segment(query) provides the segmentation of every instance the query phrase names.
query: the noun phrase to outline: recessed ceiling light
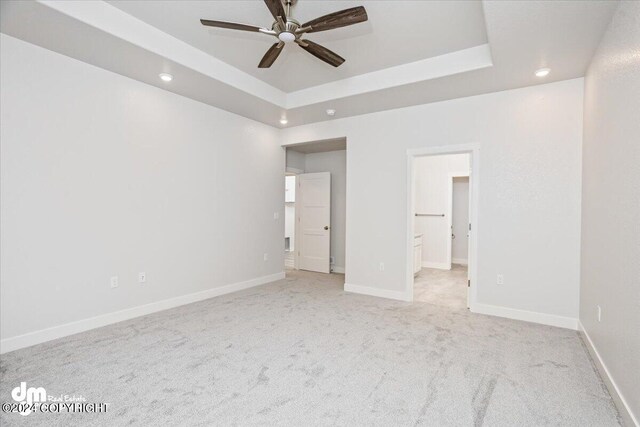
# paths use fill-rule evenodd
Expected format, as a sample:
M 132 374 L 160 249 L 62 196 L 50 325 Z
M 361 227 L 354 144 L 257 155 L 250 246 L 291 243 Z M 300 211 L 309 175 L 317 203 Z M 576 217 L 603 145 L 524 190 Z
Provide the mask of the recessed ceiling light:
M 334 116 L 336 112 L 336 110 L 334 109 L 327 109 L 326 112 L 326 114 L 330 116 Z
M 280 118 L 280 122 L 282 125 L 286 125 L 288 122 L 288 120 L 286 118 L 282 118 L 281 120 Z
M 550 69 L 548 68 L 541 68 L 537 70 L 536 69 L 535 75 L 538 77 L 543 77 L 547 76 L 550 72 Z
M 173 77 L 171 74 L 165 73 L 160 73 L 159 76 L 163 81 L 168 82 L 172 81 Z

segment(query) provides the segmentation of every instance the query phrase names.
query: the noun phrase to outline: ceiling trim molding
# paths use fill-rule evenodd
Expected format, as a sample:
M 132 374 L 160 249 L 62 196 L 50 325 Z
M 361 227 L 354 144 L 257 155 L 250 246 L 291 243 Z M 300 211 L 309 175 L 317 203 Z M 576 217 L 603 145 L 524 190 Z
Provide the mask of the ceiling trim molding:
M 287 94 L 287 101 L 286 108 L 290 109 L 347 97 L 417 82 L 439 78 L 493 66 L 493 62 L 489 43 L 442 55 L 388 68 L 293 92 Z

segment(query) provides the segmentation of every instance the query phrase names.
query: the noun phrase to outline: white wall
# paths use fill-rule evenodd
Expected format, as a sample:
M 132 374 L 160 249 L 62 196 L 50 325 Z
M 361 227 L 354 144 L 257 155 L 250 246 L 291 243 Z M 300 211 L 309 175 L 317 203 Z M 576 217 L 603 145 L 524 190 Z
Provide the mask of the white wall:
M 1 39 L 1 229 L 1 333 L 2 341 L 27 333 L 170 298 L 279 273 L 283 268 L 283 215 L 275 222 L 273 212 L 284 212 L 284 152 L 280 146 L 278 130 L 3 35 Z M 139 270 L 147 273 L 147 284 L 136 283 Z M 110 276 L 119 275 L 119 288 L 110 289 Z M 263 261 L 263 253 L 269 253 L 269 261 Z
M 305 154 L 303 153 L 290 150 L 286 150 L 286 167 L 295 169 L 295 172 L 304 171 L 305 165 Z
M 528 316 L 533 320 L 575 327 L 578 312 L 582 116 L 583 79 L 561 82 L 317 123 L 288 129 L 283 132 L 285 144 L 347 136 L 349 155 L 347 161 L 347 209 L 346 244 L 347 282 L 377 294 L 395 297 L 406 294 L 406 248 L 407 148 L 475 143 L 480 144 L 479 165 L 479 217 L 476 225 L 479 249 L 478 302 L 484 305 L 507 307 L 510 314 Z M 496 285 L 497 273 L 504 274 L 505 285 Z M 385 263 L 384 272 L 379 269 L 379 263 Z M 542 314 L 531 315 L 514 309 Z
M 417 158 L 414 164 L 415 193 L 414 198 L 415 212 L 420 213 L 445 214 L 445 217 L 423 216 L 415 217 L 415 233 L 423 234 L 422 267 L 449 269 L 449 255 L 451 235 L 449 211 L 451 184 L 451 173 L 469 172 L 469 154 L 454 154 L 450 155 L 426 156 Z
M 635 413 L 636 423 L 640 422 L 640 153 L 640 2 L 622 2 L 619 7 L 588 69 L 585 80 L 582 227 L 582 260 L 580 318 L 582 324 L 630 411 L 621 410 L 628 424 L 632 426 L 629 413 Z M 602 321 L 597 320 L 597 305 L 602 309 Z
M 314 153 L 306 154 L 305 159 L 305 172 L 309 173 L 318 172 L 331 172 L 331 227 L 330 234 L 331 242 L 330 246 L 331 256 L 335 258 L 332 267 L 336 272 L 345 272 L 345 248 L 346 226 L 346 173 L 347 151 L 343 150 L 319 153 Z

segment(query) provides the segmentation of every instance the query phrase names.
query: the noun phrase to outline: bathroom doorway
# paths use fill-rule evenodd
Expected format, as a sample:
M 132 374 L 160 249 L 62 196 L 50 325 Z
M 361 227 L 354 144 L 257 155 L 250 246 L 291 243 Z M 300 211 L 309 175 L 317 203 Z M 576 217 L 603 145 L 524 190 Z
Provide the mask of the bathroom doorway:
M 409 178 L 410 198 L 409 202 L 410 224 L 408 239 L 410 249 L 408 255 L 411 272 L 409 279 L 408 299 L 456 309 L 467 310 L 473 303 L 475 295 L 472 284 L 475 273 L 473 261 L 474 245 L 473 236 L 471 232 L 474 214 L 473 173 L 473 151 L 431 152 L 427 149 L 422 153 L 409 155 Z

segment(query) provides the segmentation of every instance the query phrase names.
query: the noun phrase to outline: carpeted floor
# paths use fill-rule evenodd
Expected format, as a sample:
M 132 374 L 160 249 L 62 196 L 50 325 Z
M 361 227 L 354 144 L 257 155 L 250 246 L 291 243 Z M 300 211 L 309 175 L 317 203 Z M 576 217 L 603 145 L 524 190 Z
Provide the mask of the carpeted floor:
M 421 302 L 407 303 L 342 292 L 343 276 L 290 271 L 286 280 L 139 318 L 3 355 L 0 362 L 2 402 L 10 400 L 10 390 L 24 380 L 28 386 L 43 386 L 49 395 L 82 394 L 88 401 L 110 403 L 107 414 L 1 414 L 1 425 L 96 425 L 113 426 L 134 425 L 173 426 L 177 425 L 384 426 L 619 426 L 618 415 L 577 333 L 573 331 L 469 313 L 466 309 L 455 309 Z

